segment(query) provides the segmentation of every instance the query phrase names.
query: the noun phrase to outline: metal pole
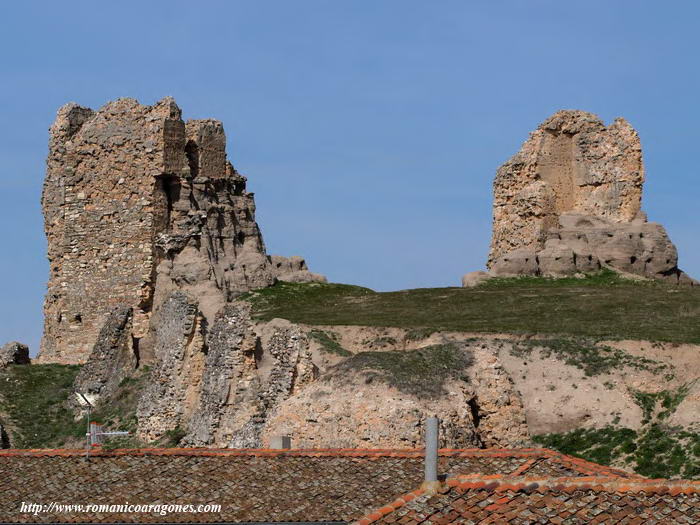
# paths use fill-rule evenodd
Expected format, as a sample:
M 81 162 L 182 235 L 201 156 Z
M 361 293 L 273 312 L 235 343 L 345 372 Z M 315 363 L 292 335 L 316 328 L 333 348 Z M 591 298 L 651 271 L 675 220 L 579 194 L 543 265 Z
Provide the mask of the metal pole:
M 439 421 L 437 417 L 434 416 L 426 418 L 425 439 L 425 483 L 433 483 L 438 481 L 438 474 L 437 470 L 438 464 L 438 445 Z
M 89 459 L 89 455 L 91 444 L 90 419 L 91 421 L 91 406 L 88 402 L 87 408 L 87 412 L 86 433 L 86 459 L 90 460 Z

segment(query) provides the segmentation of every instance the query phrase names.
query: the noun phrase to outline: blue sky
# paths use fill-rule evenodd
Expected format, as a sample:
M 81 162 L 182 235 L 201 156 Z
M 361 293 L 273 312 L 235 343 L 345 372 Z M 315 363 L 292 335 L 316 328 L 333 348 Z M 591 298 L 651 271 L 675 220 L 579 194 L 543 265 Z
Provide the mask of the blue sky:
M 167 94 L 175 97 L 186 118 L 216 118 L 225 122 L 230 160 L 249 178 L 249 189 L 257 194 L 258 220 L 270 253 L 305 256 L 313 270 L 326 274 L 333 281 L 361 284 L 379 290 L 458 285 L 461 274 L 483 267 L 490 235 L 491 184 L 496 168 L 518 150 L 530 131 L 557 109 L 574 108 L 594 112 L 608 122 L 620 115 L 628 119 L 641 135 L 647 171 L 644 206 L 651 220 L 663 222 L 680 251 L 681 268 L 700 276 L 700 251 L 698 244 L 700 180 L 695 158 L 700 132 L 697 2 L 588 1 L 346 0 L 155 1 L 83 2 L 66 0 L 4 3 L 0 27 L 0 226 L 4 249 L 0 262 L 0 342 L 15 339 L 29 343 L 35 353 L 41 333 L 41 308 L 48 271 L 39 202 L 47 149 L 47 131 L 58 107 L 71 100 L 96 109 L 112 98 L 129 96 L 149 105 Z

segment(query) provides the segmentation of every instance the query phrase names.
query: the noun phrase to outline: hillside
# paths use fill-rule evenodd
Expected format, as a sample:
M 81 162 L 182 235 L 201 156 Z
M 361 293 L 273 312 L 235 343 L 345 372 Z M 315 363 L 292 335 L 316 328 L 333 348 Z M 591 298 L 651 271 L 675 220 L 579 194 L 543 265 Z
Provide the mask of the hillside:
M 654 281 L 639 281 L 624 279 L 613 272 L 606 271 L 581 279 L 574 278 L 552 279 L 526 277 L 492 279 L 475 288 L 433 288 L 386 292 L 375 292 L 369 289 L 350 285 L 318 283 L 301 284 L 281 282 L 272 287 L 247 294 L 242 297 L 253 305 L 254 315 L 259 319 L 267 320 L 278 317 L 299 323 L 325 325 L 389 326 L 416 329 L 486 333 L 533 334 L 553 334 L 611 339 L 628 339 L 700 344 L 700 287 L 677 287 Z

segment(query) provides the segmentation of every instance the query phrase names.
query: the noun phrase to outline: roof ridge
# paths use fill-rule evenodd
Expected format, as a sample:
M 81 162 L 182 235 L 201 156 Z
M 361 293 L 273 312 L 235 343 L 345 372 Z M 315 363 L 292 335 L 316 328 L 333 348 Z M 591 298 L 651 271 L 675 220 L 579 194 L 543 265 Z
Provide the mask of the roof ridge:
M 549 449 L 541 449 L 543 454 L 551 459 L 560 461 L 562 463 L 567 463 L 575 465 L 582 470 L 588 470 L 589 473 L 604 473 L 612 473 L 626 476 L 632 478 L 647 479 L 635 473 L 596 463 L 580 458 Z
M 424 454 L 424 448 L 399 449 L 375 448 L 311 448 L 289 449 L 265 449 L 199 448 L 150 448 L 146 447 L 129 449 L 109 449 L 95 448 L 90 451 L 90 456 L 159 455 L 216 456 L 220 455 L 243 456 L 271 456 L 280 455 L 303 456 L 376 456 L 419 457 Z M 547 449 L 492 448 L 488 449 L 470 448 L 460 449 L 444 448 L 438 450 L 440 457 L 529 457 L 548 456 L 556 453 Z M 0 456 L 77 456 L 85 454 L 85 449 L 1 449 Z

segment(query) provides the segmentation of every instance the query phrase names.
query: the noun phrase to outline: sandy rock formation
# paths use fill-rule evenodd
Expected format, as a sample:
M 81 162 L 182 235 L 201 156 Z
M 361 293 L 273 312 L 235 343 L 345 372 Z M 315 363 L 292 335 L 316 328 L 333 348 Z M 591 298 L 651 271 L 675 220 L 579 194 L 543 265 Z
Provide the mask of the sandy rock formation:
M 422 422 L 426 414 L 437 414 L 441 420 L 442 446 L 449 447 L 516 446 L 526 443 L 529 438 L 523 405 L 510 377 L 499 363 L 495 348 L 481 342 L 461 341 L 456 350 L 469 358 L 463 370 L 447 370 L 442 375 L 410 386 L 388 380 L 372 368 L 358 367 L 357 361 L 363 358 L 362 352 L 329 369 L 314 382 L 279 405 L 265 427 L 262 442 L 266 443 L 276 434 L 290 435 L 297 447 L 364 447 L 407 448 L 420 447 Z M 382 361 L 396 357 L 404 350 L 387 351 Z
M 226 305 L 218 314 L 212 326 L 208 327 L 196 301 L 191 296 L 179 291 L 169 296 L 155 314 L 153 321 L 156 361 L 138 405 L 139 437 L 148 441 L 159 439 L 168 432 L 179 430 L 185 434 L 183 444 L 194 446 L 221 446 L 252 447 L 261 446 L 260 433 L 273 409 L 299 387 L 313 380 L 316 374 L 305 336 L 299 328 L 285 321 L 279 320 L 265 324 L 262 329 L 255 328 L 250 316 L 250 304 L 236 302 Z
M 494 183 L 493 233 L 487 266 L 493 276 L 541 275 L 558 277 L 597 271 L 603 268 L 676 283 L 695 283 L 677 267 L 677 251 L 660 224 L 648 222 L 641 208 L 642 185 L 644 180 L 641 147 L 637 133 L 623 118 L 606 127 L 597 116 L 581 111 L 560 111 L 548 119 L 533 132 L 517 154 L 499 168 Z
M 152 323 L 155 357 L 155 361 L 147 384 L 142 394 L 138 407 L 139 431 L 144 438 L 151 440 L 164 436 L 165 432 L 184 427 L 196 406 L 206 356 L 205 352 L 204 329 L 205 321 L 199 310 L 195 299 L 183 292 L 178 291 L 171 294 L 162 304 L 154 314 Z
M 32 363 L 29 357 L 29 350 L 28 346 L 18 342 L 14 341 L 5 344 L 0 350 L 0 369 L 5 367 L 10 364 L 18 364 L 23 365 Z
M 469 288 L 477 286 L 490 278 L 490 276 L 487 272 L 481 271 L 475 271 L 466 274 L 462 277 L 461 284 L 462 282 L 462 287 Z
M 166 98 L 152 106 L 145 106 L 132 99 L 118 99 L 95 111 L 71 103 L 61 108 L 50 131 L 49 155 L 42 197 L 51 273 L 44 307 L 45 323 L 40 358 L 43 362 L 83 363 L 90 354 L 110 310 L 119 303 L 133 308 L 132 328 L 135 341 L 140 344 L 141 359 L 150 360 L 154 343 L 148 337 L 150 316 L 173 291 L 182 290 L 196 298 L 199 308 L 210 323 L 223 305 L 241 292 L 273 284 L 277 274 L 263 244 L 261 233 L 255 221 L 254 195 L 246 191 L 246 181 L 226 159 L 223 124 L 211 119 L 183 121 L 174 99 Z
M 271 260 L 274 274 L 278 280 L 290 282 L 327 282 L 326 277 L 320 274 L 310 272 L 304 259 L 298 256 L 287 257 L 279 256 L 271 256 Z

